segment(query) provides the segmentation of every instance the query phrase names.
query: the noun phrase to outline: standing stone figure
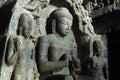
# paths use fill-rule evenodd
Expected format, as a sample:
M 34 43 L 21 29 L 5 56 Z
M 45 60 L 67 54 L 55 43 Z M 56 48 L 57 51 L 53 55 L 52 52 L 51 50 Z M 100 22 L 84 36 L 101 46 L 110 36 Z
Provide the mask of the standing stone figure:
M 37 71 L 37 68 L 35 60 L 35 52 L 34 45 L 30 39 L 29 38 L 32 28 L 30 18 L 29 20 L 29 16 L 25 15 L 21 15 L 18 26 L 17 35 L 15 36 L 10 36 L 9 40 L 8 41 L 7 49 L 6 54 L 6 62 L 8 66 L 15 65 L 14 68 L 12 75 L 11 80 L 39 80 L 38 77 L 39 79 L 39 75 Z
M 41 72 L 40 80 L 71 80 L 75 79 L 74 72 L 79 71 L 80 71 L 80 61 L 77 57 L 77 52 L 74 47 L 74 45 L 70 39 L 67 36 L 69 33 L 71 29 L 72 24 L 72 20 L 73 20 L 72 16 L 69 11 L 65 8 L 57 8 L 52 14 L 52 20 L 54 28 L 54 30 L 53 34 L 51 34 L 44 36 L 39 37 L 38 44 L 38 48 L 39 50 L 37 54 L 38 54 L 38 67 L 40 74 Z M 72 76 L 69 75 L 71 74 Z
M 89 65 L 88 65 L 90 72 L 90 76 L 94 77 L 94 80 L 109 80 L 108 73 L 108 63 L 107 59 L 102 55 L 104 55 L 102 50 L 102 46 L 100 42 L 101 41 L 94 41 L 93 46 L 94 54 L 93 55 L 89 60 Z

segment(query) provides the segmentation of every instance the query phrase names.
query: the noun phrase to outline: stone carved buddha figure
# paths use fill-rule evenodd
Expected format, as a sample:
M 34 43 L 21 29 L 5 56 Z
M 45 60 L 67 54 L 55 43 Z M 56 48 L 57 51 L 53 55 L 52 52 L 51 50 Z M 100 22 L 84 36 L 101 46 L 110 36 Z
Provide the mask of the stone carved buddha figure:
M 65 80 L 73 80 L 74 77 L 69 75 L 72 74 L 73 71 L 80 71 L 80 61 L 77 57 L 77 55 L 76 51 L 74 47 L 74 45 L 71 41 L 67 36 L 70 32 L 72 24 L 72 20 L 73 20 L 72 16 L 69 11 L 65 8 L 57 8 L 52 14 L 52 20 L 54 28 L 54 32 L 51 34 L 44 36 L 39 37 L 38 44 L 38 48 L 39 50 L 37 54 L 38 54 L 38 60 L 39 72 L 41 73 L 41 77 L 40 80 L 58 80 L 56 79 Z M 71 63 L 72 67 L 69 67 Z

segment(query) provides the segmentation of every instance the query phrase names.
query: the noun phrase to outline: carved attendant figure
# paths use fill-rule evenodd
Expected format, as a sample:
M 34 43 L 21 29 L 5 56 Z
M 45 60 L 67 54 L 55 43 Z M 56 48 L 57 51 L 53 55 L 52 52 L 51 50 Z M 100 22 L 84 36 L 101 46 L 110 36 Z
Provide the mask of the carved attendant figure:
M 18 36 L 11 36 L 8 41 L 7 49 L 6 58 L 6 62 L 9 66 L 11 65 L 15 65 L 14 68 L 13 73 L 11 79 L 12 80 L 38 80 L 39 74 L 37 72 L 37 67 L 35 61 L 35 55 L 34 51 L 35 53 L 34 45 L 30 39 L 29 38 L 32 28 L 30 19 L 29 18 L 27 15 L 22 15 L 20 18 L 18 26 Z
M 104 57 L 103 56 L 102 47 L 100 41 L 94 41 L 93 46 L 94 52 L 93 57 L 90 58 L 89 63 L 90 61 L 89 67 L 91 72 L 90 75 L 94 77 L 94 80 L 109 80 L 108 75 L 108 63 L 106 58 Z
M 48 35 L 40 37 L 38 41 L 39 41 L 38 47 L 39 49 L 38 58 L 38 62 L 39 70 L 41 74 L 41 80 L 55 80 L 59 79 L 66 80 L 72 80 L 74 79 L 70 76 L 70 72 L 72 75 L 72 72 L 71 72 L 74 68 L 74 71 L 79 71 L 80 69 L 80 61 L 78 60 L 76 50 L 74 49 L 74 45 L 71 41 L 67 36 L 69 34 L 72 24 L 72 20 L 73 20 L 72 16 L 66 8 L 60 8 L 56 10 L 52 13 L 52 18 L 53 22 L 54 30 L 53 34 Z M 71 64 L 73 68 L 73 69 L 72 70 L 69 68 L 72 68 L 68 66 Z M 50 75 L 51 73 L 51 76 L 48 77 L 48 75 Z

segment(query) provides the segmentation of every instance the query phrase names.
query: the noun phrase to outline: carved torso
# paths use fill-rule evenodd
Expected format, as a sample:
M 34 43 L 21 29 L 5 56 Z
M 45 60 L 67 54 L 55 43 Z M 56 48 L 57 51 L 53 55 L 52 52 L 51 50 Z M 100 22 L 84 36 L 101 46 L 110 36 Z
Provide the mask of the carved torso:
M 20 39 L 20 46 L 21 52 L 19 56 L 18 55 L 18 59 L 14 68 L 13 76 L 13 80 L 31 80 L 33 79 L 33 70 L 34 62 L 32 58 L 33 52 L 32 54 L 33 50 L 32 52 L 33 49 L 33 45 L 32 41 L 28 40 L 30 39 L 25 40 L 23 37 L 19 37 Z M 19 78 L 20 76 L 20 79 Z M 29 76 L 29 79 L 28 78 Z
M 21 52 L 22 52 L 18 59 L 18 64 L 21 63 L 27 64 L 26 63 L 28 64 L 32 64 L 33 63 L 33 62 L 31 58 L 33 47 L 32 41 L 28 40 L 30 39 L 26 40 L 25 39 L 21 37 L 22 41 L 20 46 L 21 48 Z M 32 62 L 32 63 L 31 63 L 31 62 Z
M 92 75 L 93 76 L 98 80 L 98 79 L 101 80 L 105 80 L 104 76 L 104 72 L 103 72 L 105 64 L 106 64 L 106 61 L 104 57 L 97 57 L 93 56 L 92 59 L 93 62 Z
M 48 53 L 49 53 L 48 57 L 50 54 L 50 56 L 49 60 L 52 61 L 58 61 L 63 54 L 69 54 L 67 55 L 72 54 L 71 51 L 73 50 L 71 50 L 73 46 L 71 46 L 72 42 L 70 40 L 66 39 L 61 39 L 56 36 L 57 35 L 51 34 L 53 35 L 49 35 L 44 37 L 45 41 L 44 42 L 46 43 L 40 44 L 45 46 L 48 47 L 49 47 Z M 43 51 L 42 53 L 44 53 Z
M 51 34 L 46 36 L 41 37 L 42 41 L 43 40 L 41 44 L 38 44 L 41 46 L 39 50 L 40 50 L 39 53 L 40 55 L 44 55 L 46 57 L 43 57 L 49 60 L 47 61 L 53 61 L 53 62 L 57 61 L 61 61 L 63 57 L 63 55 L 66 55 L 64 54 L 69 55 L 75 55 L 74 52 L 73 47 L 72 43 L 73 44 L 69 38 L 65 38 L 65 39 L 60 38 L 56 35 L 55 34 Z M 52 71 L 49 73 L 56 74 L 69 75 L 70 73 L 68 67 L 65 67 L 61 69 L 56 71 Z M 46 76 L 49 72 L 47 74 L 45 73 L 41 73 L 41 79 L 42 77 L 42 76 Z

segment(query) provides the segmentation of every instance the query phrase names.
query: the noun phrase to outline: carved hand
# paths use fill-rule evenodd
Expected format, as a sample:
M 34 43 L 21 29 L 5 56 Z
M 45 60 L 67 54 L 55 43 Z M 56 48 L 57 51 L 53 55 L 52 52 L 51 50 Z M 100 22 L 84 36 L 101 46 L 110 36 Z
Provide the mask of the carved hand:
M 65 61 L 66 66 L 70 65 L 69 64 L 69 61 L 71 61 L 71 56 L 66 54 L 63 54 L 59 60 L 62 61 L 62 60 Z

